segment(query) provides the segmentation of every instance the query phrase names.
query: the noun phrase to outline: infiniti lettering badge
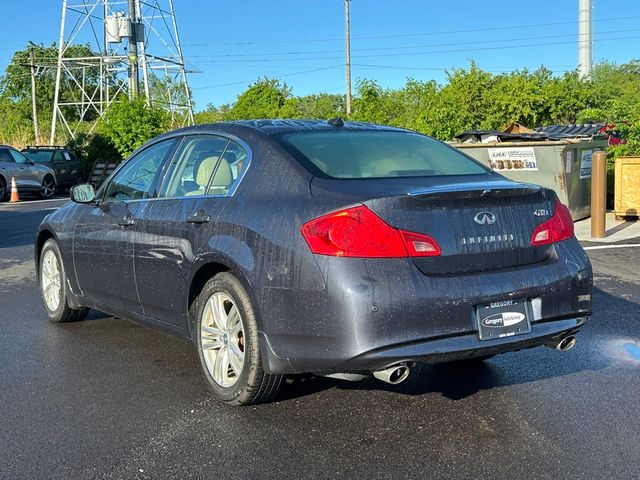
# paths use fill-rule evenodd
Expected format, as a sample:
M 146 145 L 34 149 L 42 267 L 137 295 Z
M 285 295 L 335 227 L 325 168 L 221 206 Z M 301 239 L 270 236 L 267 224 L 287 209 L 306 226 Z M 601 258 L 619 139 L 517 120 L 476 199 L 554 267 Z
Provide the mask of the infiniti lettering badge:
M 475 215 L 474 220 L 477 224 L 482 225 L 491 225 L 495 223 L 496 222 L 496 218 L 494 214 L 490 212 L 483 211 Z

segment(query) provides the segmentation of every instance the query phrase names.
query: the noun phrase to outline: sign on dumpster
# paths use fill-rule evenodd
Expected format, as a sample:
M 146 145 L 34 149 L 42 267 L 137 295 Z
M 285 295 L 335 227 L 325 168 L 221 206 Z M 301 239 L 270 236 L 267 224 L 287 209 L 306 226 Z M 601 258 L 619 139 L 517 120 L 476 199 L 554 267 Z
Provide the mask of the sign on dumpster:
M 582 153 L 580 171 L 580 179 L 590 178 L 592 169 L 592 158 L 593 150 L 583 150 Z
M 488 150 L 490 167 L 495 171 L 536 171 L 538 170 L 535 152 L 533 147 L 513 147 L 511 148 L 489 148 Z

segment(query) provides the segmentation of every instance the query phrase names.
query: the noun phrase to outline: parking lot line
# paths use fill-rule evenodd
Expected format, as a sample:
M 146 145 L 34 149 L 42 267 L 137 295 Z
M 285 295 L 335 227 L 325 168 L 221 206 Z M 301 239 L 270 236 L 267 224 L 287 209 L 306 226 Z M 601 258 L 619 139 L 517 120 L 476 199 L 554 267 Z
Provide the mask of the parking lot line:
M 584 247 L 584 250 L 593 250 L 608 249 L 621 248 L 625 248 L 640 247 L 640 244 L 624 244 L 622 245 L 606 245 L 590 246 Z

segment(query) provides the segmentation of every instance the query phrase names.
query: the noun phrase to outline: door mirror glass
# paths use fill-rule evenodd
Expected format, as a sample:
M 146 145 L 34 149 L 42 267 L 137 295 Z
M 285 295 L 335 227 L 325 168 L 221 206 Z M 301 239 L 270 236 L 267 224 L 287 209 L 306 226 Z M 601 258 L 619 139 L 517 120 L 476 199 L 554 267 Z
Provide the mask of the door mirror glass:
M 80 185 L 73 186 L 70 190 L 70 197 L 73 202 L 80 203 L 91 203 L 95 201 L 95 187 L 91 184 L 78 184 Z

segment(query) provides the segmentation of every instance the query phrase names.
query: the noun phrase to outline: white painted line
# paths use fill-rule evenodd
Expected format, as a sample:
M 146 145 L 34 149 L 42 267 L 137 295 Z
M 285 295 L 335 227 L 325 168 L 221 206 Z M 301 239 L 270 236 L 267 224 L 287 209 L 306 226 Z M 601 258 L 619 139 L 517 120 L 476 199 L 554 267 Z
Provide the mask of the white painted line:
M 67 201 L 71 199 L 64 197 L 62 198 L 57 198 L 41 200 L 22 200 L 18 203 L 29 204 L 35 204 L 48 202 L 61 201 Z
M 593 250 L 608 249 L 621 248 L 625 248 L 640 247 L 640 244 L 625 244 L 621 245 L 605 245 L 591 246 L 583 247 L 585 251 L 586 250 Z

